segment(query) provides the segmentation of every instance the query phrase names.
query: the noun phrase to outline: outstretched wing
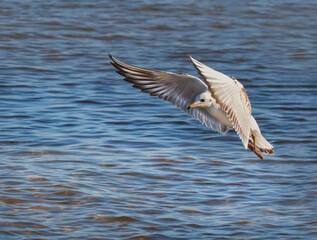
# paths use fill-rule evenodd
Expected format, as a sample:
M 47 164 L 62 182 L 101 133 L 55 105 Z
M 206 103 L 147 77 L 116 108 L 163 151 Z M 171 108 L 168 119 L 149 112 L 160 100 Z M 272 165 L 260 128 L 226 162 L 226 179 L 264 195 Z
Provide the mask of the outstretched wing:
M 133 87 L 138 88 L 142 91 L 170 102 L 188 114 L 207 126 L 219 132 L 224 133 L 228 131 L 227 127 L 212 116 L 205 109 L 199 108 L 195 108 L 187 110 L 187 107 L 194 102 L 197 96 L 208 89 L 206 84 L 198 78 L 185 74 L 178 74 L 166 72 L 148 70 L 130 65 L 118 60 L 109 54 L 109 58 L 112 60 L 111 64 L 117 69 L 119 74 L 125 77 L 124 80 L 128 82 L 133 83 Z
M 228 76 L 210 68 L 191 57 L 193 64 L 205 81 L 212 96 L 221 107 L 225 111 L 235 130 L 238 134 L 246 149 L 248 148 L 248 145 L 250 134 L 251 105 L 245 90 L 242 84 L 235 79 Z

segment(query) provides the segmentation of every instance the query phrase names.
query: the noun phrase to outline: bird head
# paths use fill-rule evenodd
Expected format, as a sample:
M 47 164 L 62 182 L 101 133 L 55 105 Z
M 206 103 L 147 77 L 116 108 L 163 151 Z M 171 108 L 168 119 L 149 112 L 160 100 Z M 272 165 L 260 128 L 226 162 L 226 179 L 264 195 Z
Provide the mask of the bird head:
M 209 108 L 211 105 L 213 101 L 213 100 L 209 91 L 207 91 L 202 93 L 197 96 L 195 102 L 190 105 L 187 109 L 194 108 L 194 107 Z

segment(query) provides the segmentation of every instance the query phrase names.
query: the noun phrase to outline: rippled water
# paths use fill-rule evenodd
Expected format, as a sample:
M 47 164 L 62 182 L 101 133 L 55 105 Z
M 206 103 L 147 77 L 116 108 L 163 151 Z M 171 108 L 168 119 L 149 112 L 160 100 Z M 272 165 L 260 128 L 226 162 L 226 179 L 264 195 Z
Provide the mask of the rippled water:
M 316 163 L 317 137 L 317 49 L 316 1 L 203 1 L 114 1 L 25 1 L 2 1 L 0 8 L 0 131 L 0 239 L 317 239 Z M 274 145 L 276 154 L 261 161 L 250 151 L 245 151 L 237 135 L 233 132 L 223 136 L 204 127 L 169 104 L 140 92 L 117 75 L 106 57 L 107 51 L 126 62 L 147 68 L 198 75 L 187 57 L 191 55 L 216 69 L 239 79 L 245 86 L 252 104 L 254 114 L 265 137 Z

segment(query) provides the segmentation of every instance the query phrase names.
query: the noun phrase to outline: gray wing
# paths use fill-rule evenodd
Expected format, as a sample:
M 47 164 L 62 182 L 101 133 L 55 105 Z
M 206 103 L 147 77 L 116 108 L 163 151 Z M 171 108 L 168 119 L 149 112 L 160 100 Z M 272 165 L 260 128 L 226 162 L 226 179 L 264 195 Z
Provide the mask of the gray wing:
M 204 109 L 200 108 L 192 108 L 187 110 L 188 106 L 194 102 L 197 96 L 203 92 L 207 91 L 208 88 L 206 84 L 198 78 L 185 74 L 178 74 L 166 72 L 148 70 L 130 65 L 118 60 L 109 53 L 109 57 L 112 61 L 111 63 L 118 71 L 116 72 L 125 77 L 124 80 L 133 84 L 133 87 L 138 88 L 143 92 L 149 93 L 152 96 L 156 96 L 169 102 L 176 106 L 208 127 L 224 134 L 228 131 L 228 127 L 221 123 L 211 115 Z

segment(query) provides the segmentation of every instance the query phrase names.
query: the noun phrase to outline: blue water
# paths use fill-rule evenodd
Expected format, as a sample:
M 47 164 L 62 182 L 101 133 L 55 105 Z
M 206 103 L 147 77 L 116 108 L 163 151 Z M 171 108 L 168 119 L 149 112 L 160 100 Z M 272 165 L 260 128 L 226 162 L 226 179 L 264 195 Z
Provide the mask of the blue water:
M 25 1 L 1 1 L 0 12 L 0 117 L 0 239 L 227 239 L 317 239 L 317 106 L 317 42 L 316 1 L 198 1 L 97 1 Z M 170 104 L 141 92 L 122 80 L 109 63 L 107 52 L 128 63 L 151 69 L 198 75 L 187 57 L 191 55 L 209 66 L 241 80 L 251 100 L 253 114 L 257 120 L 263 134 L 274 146 L 275 154 L 261 161 L 251 152 L 245 150 L 234 130 L 224 136 L 208 129 Z

